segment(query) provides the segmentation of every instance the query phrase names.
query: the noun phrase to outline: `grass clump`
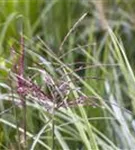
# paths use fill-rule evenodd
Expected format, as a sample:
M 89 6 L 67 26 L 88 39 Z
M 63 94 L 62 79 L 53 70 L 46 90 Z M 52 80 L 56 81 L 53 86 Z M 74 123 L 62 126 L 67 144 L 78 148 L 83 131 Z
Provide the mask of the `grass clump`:
M 39 1 L 34 0 L 31 2 L 3 1 L 1 7 L 4 11 L 1 19 L 0 52 L 1 56 L 0 60 L 1 64 L 0 69 L 0 117 L 0 149 L 27 149 L 34 150 L 43 149 L 70 150 L 74 149 L 103 150 L 129 150 L 134 149 L 135 142 L 134 127 L 134 83 L 135 79 L 134 75 L 133 58 L 131 55 L 135 52 L 128 52 L 125 40 L 125 35 L 132 37 L 131 30 L 130 16 L 127 12 L 132 9 L 131 5 L 124 10 L 126 2 L 110 2 L 102 3 L 103 1 L 96 2 L 90 1 L 63 1 L 57 0 L 53 1 Z M 118 13 L 112 14 L 113 9 L 119 10 Z M 117 23 L 118 15 L 121 21 Z M 122 17 L 120 12 L 124 12 Z M 129 25 L 125 27 L 125 23 Z

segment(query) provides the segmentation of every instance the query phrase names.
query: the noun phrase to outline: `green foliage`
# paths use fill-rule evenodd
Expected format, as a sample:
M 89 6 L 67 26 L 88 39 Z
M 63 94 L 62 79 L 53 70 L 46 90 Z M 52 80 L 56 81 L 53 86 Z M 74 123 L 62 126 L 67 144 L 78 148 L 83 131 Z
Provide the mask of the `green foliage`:
M 19 1 L 15 0 L 2 0 L 0 3 L 0 92 L 0 149 L 25 149 L 36 150 L 49 149 L 78 150 L 82 149 L 95 150 L 115 150 L 124 149 L 130 150 L 135 148 L 135 122 L 134 117 L 135 107 L 135 103 L 134 99 L 135 95 L 134 89 L 135 85 L 134 66 L 134 37 L 135 33 L 134 28 L 134 0 L 127 1 L 117 0 L 104 1 L 76 0 L 23 0 Z M 43 104 L 39 104 L 39 100 L 30 94 L 22 98 L 26 103 L 26 108 L 22 103 L 20 95 L 17 92 L 17 72 L 14 71 L 18 69 L 22 46 L 25 50 L 24 75 L 26 81 L 30 79 L 33 85 L 38 85 L 44 93 L 54 99 L 56 95 L 59 96 L 57 102 L 65 101 L 70 104 L 83 96 L 89 97 L 88 102 L 83 105 L 76 105 L 72 107 L 62 107 L 58 109 L 54 108 L 52 113 L 47 112 Z M 60 89 L 64 82 L 68 84 L 68 89 Z M 20 43 L 21 35 L 24 37 L 24 45 Z

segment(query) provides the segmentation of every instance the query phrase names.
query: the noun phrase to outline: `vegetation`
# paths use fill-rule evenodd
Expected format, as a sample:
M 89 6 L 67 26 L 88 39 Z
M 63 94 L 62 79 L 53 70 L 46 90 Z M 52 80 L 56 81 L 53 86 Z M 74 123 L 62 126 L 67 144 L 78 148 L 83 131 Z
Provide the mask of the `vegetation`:
M 134 58 L 135 54 L 134 50 L 135 44 L 134 39 L 135 35 L 134 6 L 134 0 L 127 1 L 125 0 L 67 0 L 23 0 L 19 1 L 15 0 L 1 0 L 0 3 L 0 94 L 0 149 L 7 150 L 22 150 L 26 149 L 33 150 L 88 150 L 131 150 L 135 149 L 135 122 L 134 118 L 135 108 L 135 91 Z

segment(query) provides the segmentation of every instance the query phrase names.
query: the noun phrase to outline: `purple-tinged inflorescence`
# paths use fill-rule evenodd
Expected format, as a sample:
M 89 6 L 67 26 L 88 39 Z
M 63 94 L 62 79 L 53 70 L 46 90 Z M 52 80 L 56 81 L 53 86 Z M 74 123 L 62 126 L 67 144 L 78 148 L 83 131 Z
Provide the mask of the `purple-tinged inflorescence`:
M 71 101 L 67 101 L 65 102 L 64 98 L 69 92 L 70 87 L 68 82 L 64 81 L 60 81 L 58 85 L 56 86 L 54 81 L 52 77 L 45 71 L 44 72 L 46 73 L 44 79 L 46 85 L 49 86 L 53 87 L 52 93 L 48 95 L 37 85 L 30 80 L 25 79 L 24 76 L 24 40 L 22 36 L 21 41 L 21 51 L 19 61 L 18 63 L 14 65 L 16 69 L 17 77 L 17 92 L 21 98 L 21 100 L 25 97 L 30 96 L 34 103 L 35 102 L 36 102 L 46 108 L 46 110 L 50 112 L 54 108 L 59 109 L 57 108 L 63 107 L 63 108 L 75 106 L 80 105 L 85 105 L 87 101 L 89 98 L 86 96 L 80 96 L 75 100 Z M 91 105 L 91 102 L 88 103 Z

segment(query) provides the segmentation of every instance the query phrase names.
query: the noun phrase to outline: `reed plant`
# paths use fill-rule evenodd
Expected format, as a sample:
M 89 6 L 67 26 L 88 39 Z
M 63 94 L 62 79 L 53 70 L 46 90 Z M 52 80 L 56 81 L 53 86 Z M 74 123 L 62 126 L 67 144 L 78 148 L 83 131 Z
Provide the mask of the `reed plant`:
M 0 24 L 0 82 L 0 149 L 10 149 L 21 150 L 25 149 L 36 150 L 75 150 L 132 150 L 135 148 L 134 97 L 135 78 L 134 73 L 134 22 L 132 18 L 134 11 L 133 7 L 134 1 L 127 2 L 125 1 L 90 1 L 64 0 L 66 1 L 57 0 L 35 1 L 37 0 L 26 1 L 9 0 L 0 2 Z

